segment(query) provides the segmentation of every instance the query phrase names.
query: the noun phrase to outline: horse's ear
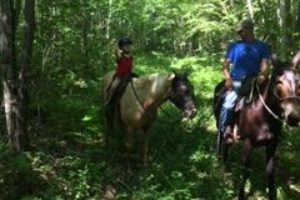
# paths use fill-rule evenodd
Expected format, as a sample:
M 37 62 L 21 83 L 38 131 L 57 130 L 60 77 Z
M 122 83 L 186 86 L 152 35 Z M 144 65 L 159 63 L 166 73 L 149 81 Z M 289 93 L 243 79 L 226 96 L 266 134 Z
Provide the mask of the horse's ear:
M 188 78 L 189 74 L 189 72 L 185 71 L 183 74 L 183 78 L 186 79 Z
M 172 81 L 175 77 L 176 76 L 175 72 L 173 73 L 172 73 L 167 76 L 167 80 Z
M 293 58 L 292 61 L 292 68 L 296 69 L 297 67 L 300 63 L 300 51 L 298 52 L 297 53 Z
M 276 55 L 275 53 L 271 55 L 271 62 L 274 68 L 277 69 L 281 67 L 281 62 L 278 57 L 277 54 Z
M 176 77 L 177 75 L 178 77 L 178 74 L 173 68 L 172 71 Z

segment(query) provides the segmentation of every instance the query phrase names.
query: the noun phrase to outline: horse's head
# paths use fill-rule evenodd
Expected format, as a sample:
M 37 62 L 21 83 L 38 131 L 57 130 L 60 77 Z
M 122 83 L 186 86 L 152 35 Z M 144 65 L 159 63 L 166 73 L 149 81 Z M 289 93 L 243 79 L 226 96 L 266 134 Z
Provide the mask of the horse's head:
M 195 104 L 193 98 L 193 88 L 188 79 L 186 74 L 184 75 L 179 75 L 175 73 L 175 76 L 172 83 L 171 88 L 171 92 L 169 98 L 170 101 L 178 108 L 184 112 L 184 117 L 189 118 L 193 118 L 195 115 L 197 110 L 196 109 Z
M 272 58 L 272 63 L 274 67 L 274 83 L 275 81 L 274 93 L 279 103 L 279 107 L 281 111 L 282 116 L 288 125 L 293 126 L 297 126 L 300 121 L 300 112 L 299 108 L 300 104 L 300 79 L 295 70 L 291 64 L 282 62 L 275 57 Z

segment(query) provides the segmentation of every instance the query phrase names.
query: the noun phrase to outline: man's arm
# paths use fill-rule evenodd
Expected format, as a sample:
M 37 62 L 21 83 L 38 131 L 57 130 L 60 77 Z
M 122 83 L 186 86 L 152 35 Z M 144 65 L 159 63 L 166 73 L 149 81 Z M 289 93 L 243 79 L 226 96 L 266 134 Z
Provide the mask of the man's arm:
M 262 59 L 261 63 L 260 72 L 258 76 L 258 84 L 261 84 L 262 83 L 267 79 L 268 75 L 268 71 L 269 65 L 268 60 L 269 59 L 266 58 Z
M 261 64 L 260 74 L 266 76 L 268 75 L 268 71 L 269 67 L 268 59 L 267 58 L 263 58 L 265 59 L 262 59 Z
M 264 48 L 263 48 L 261 53 L 262 59 L 260 65 L 260 71 L 258 77 L 258 82 L 259 84 L 263 82 L 267 79 L 269 71 L 269 57 L 271 56 L 270 53 L 268 46 L 265 44 L 264 43 Z
M 230 61 L 227 59 L 226 58 L 223 64 L 223 72 L 224 78 L 225 80 L 230 78 L 230 74 L 229 69 Z
M 229 89 L 232 87 L 232 81 L 230 75 L 229 69 L 230 61 L 229 59 L 225 59 L 223 65 L 223 73 L 225 81 L 225 86 L 228 90 Z

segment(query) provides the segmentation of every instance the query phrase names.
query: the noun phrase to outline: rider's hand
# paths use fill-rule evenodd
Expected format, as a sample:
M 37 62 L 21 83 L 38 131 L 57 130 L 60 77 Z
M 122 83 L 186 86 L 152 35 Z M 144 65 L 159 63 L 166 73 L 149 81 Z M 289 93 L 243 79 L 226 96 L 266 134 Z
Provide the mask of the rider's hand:
M 226 78 L 225 81 L 225 88 L 229 90 L 232 88 L 232 80 L 229 76 L 229 78 Z
M 266 75 L 262 74 L 259 74 L 257 78 L 257 82 L 259 85 L 263 83 L 267 78 Z

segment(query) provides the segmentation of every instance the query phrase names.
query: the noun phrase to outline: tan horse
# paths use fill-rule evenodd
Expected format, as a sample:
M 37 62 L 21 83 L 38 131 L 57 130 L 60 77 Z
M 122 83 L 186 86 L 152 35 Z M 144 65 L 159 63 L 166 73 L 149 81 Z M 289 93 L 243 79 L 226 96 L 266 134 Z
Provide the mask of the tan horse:
M 157 115 L 157 108 L 162 104 L 169 100 L 178 108 L 183 111 L 185 118 L 193 118 L 196 112 L 195 105 L 191 93 L 191 89 L 188 83 L 187 77 L 181 77 L 173 73 L 165 75 L 157 74 L 153 74 L 139 78 L 133 78 L 126 88 L 124 93 L 117 103 L 115 111 L 115 115 L 122 123 L 125 136 L 125 145 L 130 152 L 133 146 L 133 141 L 132 136 L 134 132 L 139 131 L 143 132 L 143 161 L 145 165 L 147 162 L 147 157 L 149 137 L 149 131 L 151 126 Z M 104 87 L 107 88 L 107 86 L 111 81 L 113 74 L 109 72 L 104 78 Z M 107 119 L 108 121 L 114 119 Z

